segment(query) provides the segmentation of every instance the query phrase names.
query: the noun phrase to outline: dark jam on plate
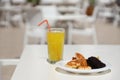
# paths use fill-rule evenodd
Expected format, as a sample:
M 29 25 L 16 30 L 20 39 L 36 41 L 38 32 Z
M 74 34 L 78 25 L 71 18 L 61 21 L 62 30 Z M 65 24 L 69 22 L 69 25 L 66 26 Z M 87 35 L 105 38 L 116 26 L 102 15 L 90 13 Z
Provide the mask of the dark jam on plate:
M 89 57 L 87 60 L 88 65 L 93 69 L 97 69 L 102 68 L 106 66 L 106 64 L 101 61 L 97 58 L 92 56 L 93 57 Z

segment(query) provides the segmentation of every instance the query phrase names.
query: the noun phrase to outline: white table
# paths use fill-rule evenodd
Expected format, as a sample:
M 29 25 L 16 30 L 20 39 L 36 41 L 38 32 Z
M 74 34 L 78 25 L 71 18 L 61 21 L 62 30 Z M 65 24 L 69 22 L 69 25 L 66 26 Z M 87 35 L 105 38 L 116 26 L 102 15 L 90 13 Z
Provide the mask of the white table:
M 80 19 L 83 20 L 84 19 L 84 20 L 88 18 L 93 18 L 84 14 L 66 14 L 66 15 L 62 15 L 60 14 L 56 11 L 56 6 L 49 6 L 49 7 L 48 6 L 47 7 L 46 6 L 37 6 L 35 7 L 36 10 L 41 10 L 44 9 L 45 11 L 43 11 L 43 17 L 44 19 L 55 20 L 57 21 L 57 20 L 64 20 L 64 21 L 74 21 L 74 20 L 80 20 Z M 51 14 L 50 15 L 48 14 L 49 12 L 47 11 L 48 9 L 49 8 L 51 10 L 50 13 L 53 13 L 53 14 Z M 61 10 L 61 8 L 57 8 L 58 10 Z M 66 11 L 70 9 L 68 9 Z M 80 9 L 77 9 L 80 10 Z M 50 8 L 49 7 L 50 7 Z M 63 8 L 62 8 L 63 9 Z M 75 8 L 74 9 L 75 9 Z M 53 12 L 54 12 L 54 13 Z M 53 15 L 54 14 L 54 15 Z
M 119 64 L 120 58 L 120 45 L 65 45 L 64 50 L 64 59 L 72 59 L 70 58 L 75 55 L 73 54 L 76 52 L 81 52 L 85 57 L 92 56 L 98 56 L 102 59 L 106 60 L 107 61 L 112 65 L 112 69 L 111 72 L 104 75 L 96 75 L 92 76 L 82 75 L 71 75 L 65 74 L 58 72 L 55 70 L 56 66 L 54 65 L 49 64 L 46 60 L 47 56 L 47 46 L 45 45 L 32 45 L 30 46 L 26 46 L 24 50 L 22 55 L 21 56 L 20 63 L 18 64 L 16 69 L 13 75 L 11 80 L 97 80 L 119 80 L 120 78 L 119 74 L 120 62 Z

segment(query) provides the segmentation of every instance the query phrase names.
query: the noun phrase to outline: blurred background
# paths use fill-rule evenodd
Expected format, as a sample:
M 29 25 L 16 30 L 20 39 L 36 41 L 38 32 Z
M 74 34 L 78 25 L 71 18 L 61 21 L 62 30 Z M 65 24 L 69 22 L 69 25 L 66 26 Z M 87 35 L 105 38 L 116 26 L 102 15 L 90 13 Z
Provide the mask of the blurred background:
M 44 24 L 38 27 L 38 23 L 46 19 L 47 19 L 51 27 L 64 28 L 65 30 L 65 44 L 69 44 L 73 45 L 77 44 L 82 45 L 120 45 L 120 0 L 0 0 L 0 80 L 10 80 L 11 77 L 14 71 L 16 66 L 15 66 L 19 61 L 19 59 L 25 45 L 43 44 L 47 44 L 46 39 L 47 24 Z

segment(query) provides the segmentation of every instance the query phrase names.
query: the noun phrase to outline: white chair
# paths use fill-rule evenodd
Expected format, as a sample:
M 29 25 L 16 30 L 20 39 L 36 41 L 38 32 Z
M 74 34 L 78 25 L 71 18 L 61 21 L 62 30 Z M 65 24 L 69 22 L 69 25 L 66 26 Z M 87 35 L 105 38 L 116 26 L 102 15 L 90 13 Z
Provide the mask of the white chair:
M 70 5 L 71 6 L 76 5 L 82 0 L 63 0 L 63 5 L 64 3 Z
M 41 4 L 58 4 L 63 2 L 63 0 L 41 0 Z
M 85 17 L 81 19 L 77 20 L 77 22 L 79 22 L 83 24 L 84 29 L 74 28 L 74 25 L 70 22 L 68 22 L 69 31 L 68 34 L 68 44 L 72 44 L 73 42 L 73 37 L 72 39 L 73 35 L 72 37 L 73 34 L 78 35 L 88 36 L 92 36 L 93 38 L 93 43 L 96 44 L 98 43 L 97 38 L 95 27 L 95 22 L 97 14 L 98 8 L 96 7 L 92 16 L 90 17 Z M 86 26 L 87 23 L 91 24 Z
M 10 2 L 10 0 L 0 0 L 3 2 Z
M 120 13 L 119 15 L 120 11 L 120 7 L 118 6 L 116 6 L 116 11 L 115 18 L 113 24 L 113 26 L 118 26 L 120 21 Z
M 14 27 L 22 27 L 24 23 L 23 22 L 23 16 L 21 14 L 17 14 L 13 16 L 10 20 L 11 25 Z
M 9 19 L 10 21 L 10 9 L 11 5 L 10 0 L 1 0 L 1 3 L 2 5 L 0 9 L 1 13 L 1 19 L 0 24 L 7 26 L 10 26 Z
M 112 0 L 98 0 L 98 3 L 97 4 L 99 8 L 98 12 L 98 16 L 103 19 L 104 22 L 106 19 L 107 18 L 113 18 L 115 14 L 114 13 L 114 7 L 112 6 L 106 6 L 111 4 L 115 2 Z
M 24 4 L 28 1 L 26 0 L 12 0 L 10 1 L 14 4 Z
M 35 28 L 27 30 L 26 34 L 26 38 L 27 38 L 26 44 L 28 44 L 29 40 L 28 40 L 30 37 L 39 39 L 39 43 L 41 44 L 45 44 L 46 40 L 46 28 L 45 26 L 36 26 Z M 44 27 L 45 27 L 45 28 L 41 28 Z
M 113 2 L 113 0 L 98 0 L 98 4 L 103 5 L 109 4 Z
M 50 25 L 51 25 L 51 27 L 55 26 L 56 21 L 56 17 L 60 14 L 58 14 L 56 6 L 52 5 L 53 6 L 43 6 L 40 8 L 41 12 L 40 16 L 41 14 L 41 18 L 39 18 L 39 21 L 37 24 L 41 21 L 40 20 L 43 21 L 41 20 L 47 19 L 48 20 Z M 47 25 L 45 25 L 46 23 L 44 25 L 40 25 L 42 26 L 36 28 L 32 30 L 31 35 L 31 36 L 35 35 L 34 36 L 42 38 L 41 39 L 41 44 L 45 44 L 46 40 L 46 32 L 47 28 L 46 30 Z M 34 18 L 36 19 L 37 18 L 38 20 L 38 17 Z M 35 20 L 34 19 L 34 21 L 35 21 Z
M 67 2 L 72 3 L 76 3 L 76 4 L 81 0 L 66 0 Z
M 60 15 L 57 10 L 57 7 L 53 5 L 51 6 L 44 6 L 41 8 L 42 18 L 43 19 L 47 19 L 48 20 L 50 25 L 53 26 L 54 26 L 56 22 L 56 18 Z
M 34 10 L 29 10 L 24 16 L 26 22 L 25 23 L 26 29 L 25 38 L 25 42 L 24 40 L 25 44 L 29 44 L 29 42 L 30 38 L 40 40 L 36 42 L 39 44 L 45 44 L 46 40 L 46 25 L 37 26 L 40 21 L 42 21 L 41 18 L 40 14 L 41 16 L 41 14 L 39 10 L 38 11 Z
M 93 42 L 93 44 L 97 44 L 98 43 L 97 40 L 96 31 L 94 27 L 93 25 L 93 27 L 84 29 L 83 30 L 79 29 L 75 29 L 71 28 L 71 31 L 69 28 L 69 33 L 68 38 L 69 36 L 68 40 L 68 44 L 72 44 L 73 40 L 72 36 L 73 34 L 76 35 L 88 36 L 92 36 Z M 69 27 L 73 27 L 73 26 L 70 22 L 69 25 L 68 23 Z M 74 43 L 75 43 L 75 42 L 74 41 Z

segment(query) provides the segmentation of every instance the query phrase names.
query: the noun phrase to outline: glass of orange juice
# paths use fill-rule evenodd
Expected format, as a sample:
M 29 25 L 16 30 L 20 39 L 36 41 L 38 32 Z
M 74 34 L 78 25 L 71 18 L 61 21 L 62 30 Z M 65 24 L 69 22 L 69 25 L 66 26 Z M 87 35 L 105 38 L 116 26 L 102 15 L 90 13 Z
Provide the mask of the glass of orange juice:
M 48 57 L 47 61 L 50 63 L 56 63 L 58 61 L 62 60 L 63 54 L 64 42 L 64 38 L 65 32 L 64 28 L 51 28 L 50 31 L 47 31 L 47 36 L 48 50 Z

